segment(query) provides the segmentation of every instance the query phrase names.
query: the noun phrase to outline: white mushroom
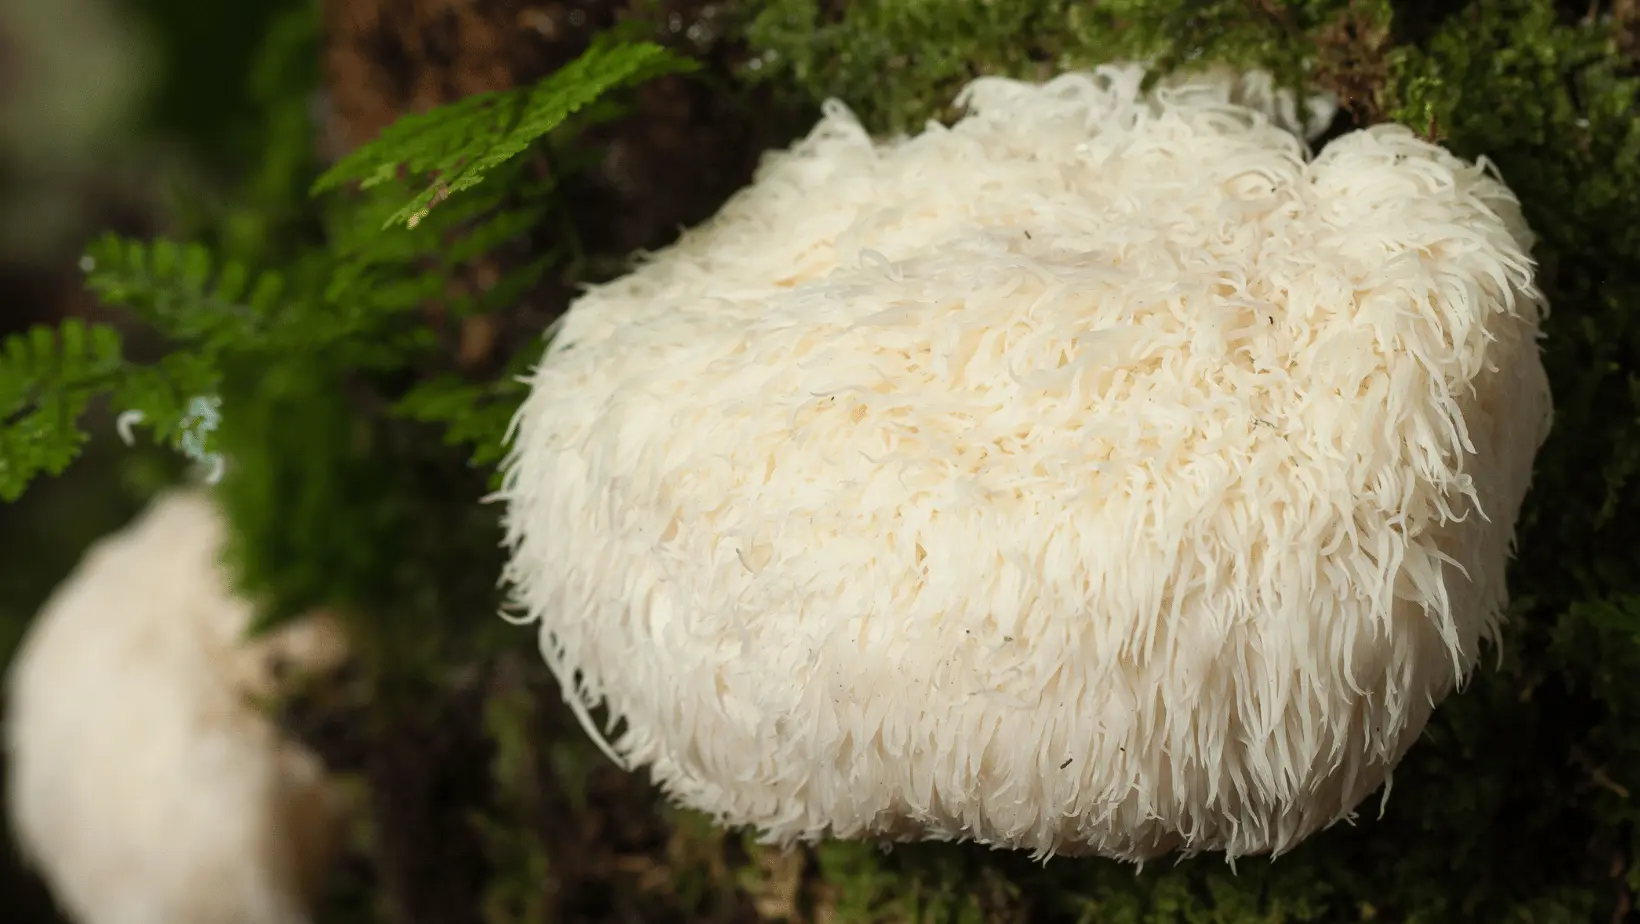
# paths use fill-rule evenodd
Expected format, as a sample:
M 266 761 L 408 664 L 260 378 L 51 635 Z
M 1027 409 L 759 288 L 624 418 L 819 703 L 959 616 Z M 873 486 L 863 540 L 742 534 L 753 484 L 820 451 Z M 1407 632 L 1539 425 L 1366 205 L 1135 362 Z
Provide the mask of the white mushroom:
M 80 924 L 301 924 L 341 834 L 342 800 L 317 756 L 282 735 L 254 701 L 280 691 L 292 676 L 332 669 L 345 659 L 346 639 L 333 618 L 311 616 L 245 642 L 253 606 L 230 591 L 218 561 L 225 528 L 213 502 L 202 493 L 178 492 L 161 496 L 129 527 L 95 546 L 37 616 L 10 670 L 5 734 L 8 753 L 7 806 L 20 851 L 44 878 L 67 913 Z
M 1530 235 L 1513 195 L 1492 172 L 1390 124 L 1344 135 L 1312 159 L 1290 118 L 1275 124 L 1222 75 L 1185 79 L 1146 93 L 1140 68 L 1119 66 L 1034 84 L 983 78 L 965 90 L 966 119 L 876 144 L 840 103 L 711 220 L 625 277 L 589 291 L 565 316 L 517 418 L 503 487 L 516 607 L 538 625 L 545 657 L 595 739 L 590 710 L 606 706 L 616 760 L 645 767 L 676 800 L 780 843 L 826 836 L 961 839 L 1034 851 L 1141 859 L 1169 851 L 1280 852 L 1343 816 L 1380 785 L 1501 624 L 1514 522 L 1550 419 Z

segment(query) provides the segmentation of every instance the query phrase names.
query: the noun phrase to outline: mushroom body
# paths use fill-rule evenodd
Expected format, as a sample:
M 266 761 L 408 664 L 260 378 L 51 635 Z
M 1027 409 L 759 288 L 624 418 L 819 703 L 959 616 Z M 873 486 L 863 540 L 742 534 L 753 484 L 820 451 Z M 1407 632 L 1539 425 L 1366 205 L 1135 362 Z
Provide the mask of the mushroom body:
M 200 492 L 162 494 L 132 525 L 96 544 L 36 617 L 9 673 L 6 723 L 8 811 L 21 853 L 42 875 L 70 918 L 84 924 L 306 924 L 310 900 L 341 835 L 342 801 L 316 755 L 282 736 L 254 701 L 278 692 L 290 676 L 335 668 L 346 657 L 346 638 L 330 617 L 308 617 L 247 641 L 253 606 L 230 591 L 218 560 L 225 527 L 213 502 Z
M 1030 851 L 1143 859 L 1168 851 L 1280 852 L 1343 816 L 1383 781 L 1502 622 L 1514 525 L 1550 415 L 1529 233 L 1513 195 L 1493 173 L 1393 125 L 1352 132 L 1312 157 L 1291 121 L 1250 104 L 1236 79 L 1202 75 L 1143 90 L 1141 69 L 1118 65 L 1037 85 L 983 78 L 965 90 L 966 118 L 910 137 L 875 143 L 839 103 L 800 144 L 767 158 L 755 181 L 702 227 L 571 306 L 516 418 L 504 488 L 514 605 L 539 627 L 544 655 L 594 738 L 590 709 L 607 707 L 616 760 L 645 766 L 676 800 L 779 842 L 838 837 L 967 839 Z

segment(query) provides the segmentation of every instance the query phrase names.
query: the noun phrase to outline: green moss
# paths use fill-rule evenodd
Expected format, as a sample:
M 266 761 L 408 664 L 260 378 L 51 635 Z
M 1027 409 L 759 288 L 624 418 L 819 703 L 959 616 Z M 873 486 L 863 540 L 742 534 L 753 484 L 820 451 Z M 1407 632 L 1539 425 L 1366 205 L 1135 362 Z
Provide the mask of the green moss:
M 866 0 L 844 4 L 807 0 L 776 0 L 750 4 L 756 11 L 747 36 L 760 53 L 748 73 L 756 79 L 794 87 L 816 100 L 829 96 L 843 99 L 874 129 L 898 132 L 917 130 L 927 119 L 955 117 L 951 102 L 961 85 L 981 74 L 1040 80 L 1058 72 L 1120 60 L 1154 60 L 1159 71 L 1207 59 L 1268 68 L 1292 84 L 1320 66 L 1342 67 L 1338 54 L 1315 56 L 1316 48 L 1336 46 L 1336 33 L 1347 19 L 1370 22 L 1388 18 L 1388 7 L 1377 0 L 1309 0 L 1285 4 L 1269 0 L 1108 0 L 1099 4 L 1064 0 Z
M 543 924 L 547 921 L 553 871 L 550 857 L 540 838 L 540 802 L 537 784 L 539 778 L 538 703 L 528 690 L 516 684 L 498 684 L 485 705 L 485 729 L 494 747 L 493 773 L 497 813 L 479 815 L 476 820 L 495 872 L 486 884 L 483 906 L 485 924 Z
M 824 885 L 818 889 L 826 908 L 839 921 L 854 924 L 898 924 L 902 922 L 928 922 L 932 924 L 984 924 L 991 921 L 1013 920 L 1025 913 L 1019 886 L 988 860 L 996 855 L 976 850 L 952 850 L 939 845 L 878 846 L 862 843 L 830 842 L 814 850 L 816 871 Z

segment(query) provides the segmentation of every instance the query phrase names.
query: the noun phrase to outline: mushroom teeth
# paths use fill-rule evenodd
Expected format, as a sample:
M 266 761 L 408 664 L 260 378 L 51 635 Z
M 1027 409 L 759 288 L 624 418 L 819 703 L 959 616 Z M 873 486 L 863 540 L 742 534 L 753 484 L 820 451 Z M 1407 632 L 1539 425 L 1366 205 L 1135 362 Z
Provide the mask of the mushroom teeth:
M 1312 156 L 1292 104 L 1249 75 L 1202 74 L 1143 89 L 1143 69 L 1122 64 L 1035 84 L 982 78 L 964 90 L 962 121 L 878 142 L 836 101 L 806 140 L 766 158 L 754 182 L 711 219 L 621 278 L 586 292 L 563 318 L 516 420 L 503 485 L 513 600 L 590 734 L 623 766 L 645 766 L 674 800 L 780 843 L 835 837 L 965 839 L 1047 855 L 1090 853 L 1137 861 L 1170 851 L 1281 852 L 1342 817 L 1381 784 L 1502 624 L 1515 521 L 1552 413 L 1538 342 L 1543 305 L 1519 204 L 1488 163 L 1471 164 L 1395 125 L 1352 131 Z M 589 715 L 602 706 L 618 735 L 608 742 Z

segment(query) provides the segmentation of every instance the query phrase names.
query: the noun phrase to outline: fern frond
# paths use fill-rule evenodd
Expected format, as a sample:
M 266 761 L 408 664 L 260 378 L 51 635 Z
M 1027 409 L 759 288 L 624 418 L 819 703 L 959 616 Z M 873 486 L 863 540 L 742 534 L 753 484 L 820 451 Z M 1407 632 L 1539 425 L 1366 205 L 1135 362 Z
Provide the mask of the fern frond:
M 351 163 L 393 165 L 392 144 L 409 143 L 408 167 L 469 187 L 488 176 L 499 179 L 414 224 L 403 221 L 405 199 L 427 194 L 418 184 L 396 179 L 396 165 L 369 179 L 366 194 L 327 204 L 326 245 L 300 251 L 273 272 L 219 256 L 211 247 L 167 240 L 144 242 L 107 234 L 87 247 L 83 263 L 88 290 L 107 306 L 123 309 L 167 339 L 172 350 L 158 363 L 137 366 L 124 360 L 113 328 L 70 322 L 57 331 L 41 327 L 0 346 L 0 499 L 16 499 L 36 475 L 59 473 L 78 456 L 88 437 L 79 424 L 92 400 L 107 395 L 126 421 L 137 420 L 155 441 L 199 458 L 215 453 L 210 428 L 199 426 L 194 408 L 220 394 L 227 369 L 254 367 L 261 382 L 310 374 L 320 353 L 325 369 L 395 373 L 439 349 L 438 332 L 431 326 L 402 319 L 434 303 L 453 318 L 489 313 L 513 304 L 559 261 L 553 253 L 541 254 L 478 292 L 451 285 L 469 273 L 473 261 L 537 229 L 550 206 L 550 184 L 524 177 L 520 151 L 610 90 L 690 66 L 655 46 L 601 46 L 532 89 L 465 102 L 449 110 L 403 121 Z M 475 465 L 493 461 L 517 399 L 511 382 L 470 386 L 453 379 L 406 396 L 405 415 L 446 424 L 451 443 L 477 446 Z
M 273 357 L 311 352 L 390 328 L 393 313 L 412 310 L 441 288 L 440 280 L 403 272 L 368 274 L 369 261 L 338 261 L 334 255 L 319 251 L 291 267 L 289 272 L 254 271 L 237 261 L 217 261 L 205 246 L 162 240 L 142 243 L 109 234 L 93 243 L 86 252 L 87 286 L 103 304 L 126 309 L 178 346 L 213 364 L 227 354 Z M 415 348 L 402 331 L 377 345 L 391 350 Z
M 362 196 L 334 199 L 326 229 L 329 248 L 333 253 L 348 260 L 408 260 L 437 255 L 449 236 L 460 234 L 468 225 L 505 207 L 510 197 L 524 185 L 519 168 L 522 162 L 513 162 L 491 173 L 491 182 L 443 206 L 413 227 L 392 220 L 393 215 L 422 189 L 421 181 L 396 180 L 371 186 Z
M 186 423 L 189 417 L 189 405 L 196 397 L 216 394 L 220 388 L 221 376 L 217 363 L 197 352 L 177 350 L 151 365 L 127 367 L 111 388 L 111 404 L 124 412 L 138 415 L 155 443 L 165 445 L 174 450 L 181 449 L 191 432 Z
M 405 394 L 395 405 L 395 412 L 408 419 L 443 425 L 445 445 L 473 447 L 469 463 L 477 467 L 492 466 L 504 456 L 504 438 L 512 420 L 528 389 L 515 376 L 505 375 L 492 382 L 472 383 L 451 374 L 422 382 Z
M 624 44 L 601 40 L 572 62 L 532 86 L 476 95 L 423 114 L 401 118 L 378 137 L 341 160 L 315 182 L 315 194 L 353 181 L 368 189 L 404 176 L 434 176 L 433 181 L 389 216 L 383 226 L 418 223 L 434 206 L 451 195 L 480 184 L 491 170 L 513 159 L 574 115 L 612 92 L 664 75 L 692 70 L 694 63 L 648 41 Z
M 59 474 L 79 455 L 88 436 L 79 424 L 91 400 L 117 380 L 124 368 L 120 337 L 114 329 L 105 325 L 89 325 L 71 317 L 56 328 L 38 326 L 7 338 L 0 350 L 0 500 L 11 502 L 19 497 L 30 481 L 39 474 Z
M 161 240 L 150 243 L 131 240 L 109 234 L 89 244 L 83 263 L 87 270 L 86 287 L 106 305 L 123 307 L 173 341 L 213 348 L 245 340 L 257 334 L 284 299 L 284 279 L 273 273 L 254 274 L 237 261 L 218 265 L 208 250 L 200 245 Z
M 0 348 L 0 501 L 14 502 L 36 476 L 59 474 L 80 455 L 89 437 L 80 423 L 92 401 L 108 395 L 113 406 L 141 421 L 156 441 L 197 457 L 211 452 L 209 431 L 195 425 L 197 415 L 189 408 L 217 390 L 220 378 L 215 362 L 195 351 L 175 351 L 153 365 L 133 364 L 123 357 L 120 334 L 108 325 L 90 325 L 71 317 L 56 328 L 40 326 L 7 338 Z
M 462 317 L 493 314 L 517 304 L 525 295 L 539 284 L 549 271 L 560 264 L 561 253 L 554 251 L 526 263 L 510 271 L 491 286 L 479 292 L 450 300 L 447 304 L 450 315 L 454 317 Z

